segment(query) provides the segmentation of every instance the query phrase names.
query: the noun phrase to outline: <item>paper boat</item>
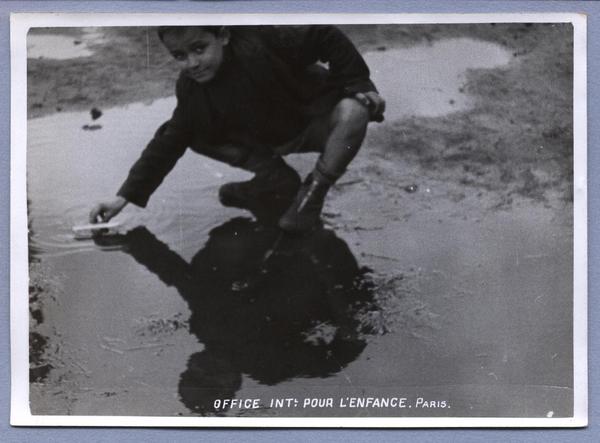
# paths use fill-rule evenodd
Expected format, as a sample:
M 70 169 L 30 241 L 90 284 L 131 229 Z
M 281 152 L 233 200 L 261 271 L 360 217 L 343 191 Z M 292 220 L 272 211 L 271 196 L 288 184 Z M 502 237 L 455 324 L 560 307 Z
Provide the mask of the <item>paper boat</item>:
M 95 236 L 100 235 L 114 234 L 116 229 L 121 226 L 122 223 L 118 221 L 109 221 L 111 222 L 97 223 L 93 223 L 82 225 L 77 225 L 72 228 L 76 239 L 86 239 L 91 238 Z

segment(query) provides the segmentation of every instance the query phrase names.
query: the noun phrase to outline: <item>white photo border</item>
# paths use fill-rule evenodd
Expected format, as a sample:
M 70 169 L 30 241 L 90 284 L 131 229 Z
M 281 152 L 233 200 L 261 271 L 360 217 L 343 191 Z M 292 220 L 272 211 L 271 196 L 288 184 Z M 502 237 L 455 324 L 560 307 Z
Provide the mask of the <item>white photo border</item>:
M 12 13 L 10 19 L 11 100 L 10 288 L 11 392 L 10 424 L 14 426 L 102 426 L 125 427 L 243 427 L 384 428 L 545 427 L 585 427 L 588 422 L 587 313 L 587 228 L 587 18 L 585 14 L 569 13 L 473 13 L 343 14 L 335 13 L 313 14 L 291 13 L 282 14 L 142 13 Z M 574 404 L 573 417 L 563 418 L 416 417 L 332 417 L 324 418 L 302 417 L 278 418 L 236 417 L 155 417 L 133 416 L 56 416 L 32 415 L 29 408 L 29 368 L 28 253 L 26 192 L 27 86 L 26 35 L 31 27 L 70 27 L 93 26 L 142 26 L 208 24 L 214 25 L 315 24 L 455 24 L 491 23 L 572 23 L 574 35 L 573 60 L 574 196 L 573 327 Z

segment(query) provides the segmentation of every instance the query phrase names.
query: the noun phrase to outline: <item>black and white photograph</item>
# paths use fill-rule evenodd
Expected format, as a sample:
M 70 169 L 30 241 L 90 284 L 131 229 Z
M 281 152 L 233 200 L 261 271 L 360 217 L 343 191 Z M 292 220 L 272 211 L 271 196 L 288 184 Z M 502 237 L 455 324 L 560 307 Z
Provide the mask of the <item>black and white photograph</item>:
M 586 325 L 585 18 L 574 14 L 434 15 L 413 18 L 399 15 L 223 16 L 44 14 L 12 15 L 11 323 L 13 346 L 12 423 L 33 425 L 453 427 L 460 426 L 584 426 L 587 420 Z

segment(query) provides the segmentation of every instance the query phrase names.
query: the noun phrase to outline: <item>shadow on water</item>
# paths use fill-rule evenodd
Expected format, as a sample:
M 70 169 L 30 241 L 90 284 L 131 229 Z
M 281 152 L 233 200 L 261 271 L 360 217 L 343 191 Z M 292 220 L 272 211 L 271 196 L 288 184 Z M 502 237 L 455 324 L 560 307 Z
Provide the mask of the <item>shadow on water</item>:
M 305 236 L 287 236 L 270 224 L 237 216 L 212 230 L 204 246 L 188 263 L 144 227 L 137 227 L 115 241 L 122 242 L 122 249 L 163 281 L 166 285 L 175 287 L 188 304 L 192 313 L 189 322 L 190 331 L 204 344 L 204 350 L 189 357 L 186 370 L 181 374 L 178 388 L 181 401 L 192 411 L 201 414 L 215 414 L 214 399 L 234 398 L 242 383 L 242 373 L 263 385 L 273 385 L 295 378 L 326 377 L 337 373 L 360 356 L 366 345 L 356 313 L 367 305 L 372 297 L 371 287 L 362 281 L 367 269 L 359 267 L 347 244 L 330 230 L 320 229 Z M 239 282 L 253 282 L 244 286 Z

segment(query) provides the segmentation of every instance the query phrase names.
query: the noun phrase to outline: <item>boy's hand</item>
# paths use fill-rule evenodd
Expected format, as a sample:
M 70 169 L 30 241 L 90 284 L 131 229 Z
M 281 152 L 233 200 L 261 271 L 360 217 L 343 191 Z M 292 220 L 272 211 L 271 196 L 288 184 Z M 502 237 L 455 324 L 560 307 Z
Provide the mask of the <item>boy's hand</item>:
M 118 214 L 126 206 L 128 202 L 123 197 L 117 196 L 114 200 L 107 202 L 102 202 L 96 205 L 91 211 L 89 215 L 89 223 L 108 222 L 112 218 Z
M 377 93 L 373 91 L 367 92 L 359 92 L 355 94 L 355 98 L 361 103 L 369 109 L 370 119 L 379 122 L 384 120 L 383 112 L 384 113 L 386 104 L 384 99 Z

